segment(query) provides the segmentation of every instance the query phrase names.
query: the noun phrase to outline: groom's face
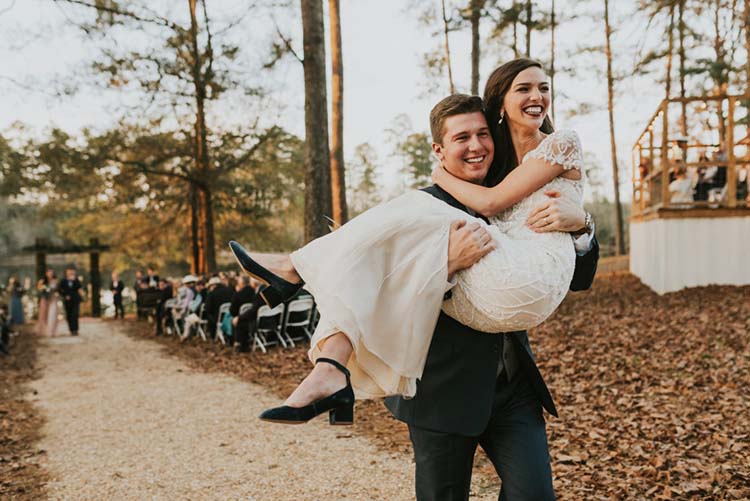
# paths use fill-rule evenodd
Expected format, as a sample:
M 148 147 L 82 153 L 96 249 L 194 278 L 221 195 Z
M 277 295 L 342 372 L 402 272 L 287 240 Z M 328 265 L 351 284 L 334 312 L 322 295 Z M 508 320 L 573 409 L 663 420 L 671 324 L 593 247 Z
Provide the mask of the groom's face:
M 456 177 L 477 184 L 483 181 L 492 162 L 494 151 L 494 145 L 484 114 L 480 112 L 475 112 L 449 116 L 444 122 L 442 144 L 433 143 L 432 147 L 442 166 Z

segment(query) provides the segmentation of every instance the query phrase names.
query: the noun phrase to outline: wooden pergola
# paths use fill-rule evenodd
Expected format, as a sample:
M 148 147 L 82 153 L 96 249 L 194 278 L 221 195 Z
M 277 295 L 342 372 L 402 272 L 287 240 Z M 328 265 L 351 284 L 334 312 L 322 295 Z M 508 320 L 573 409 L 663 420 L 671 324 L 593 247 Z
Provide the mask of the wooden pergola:
M 750 215 L 750 207 L 746 201 L 737 199 L 737 176 L 740 169 L 750 165 L 750 148 L 748 136 L 750 132 L 748 104 L 750 100 L 750 95 L 721 95 L 664 99 L 637 140 L 632 150 L 633 219 L 705 217 L 730 217 Z M 697 169 L 713 168 L 723 170 L 722 176 L 726 181 L 726 187 L 719 200 L 671 201 L 670 183 L 675 175 L 696 175 Z M 715 158 L 707 158 L 709 150 Z
M 37 278 L 38 280 L 44 277 L 46 269 L 46 256 L 53 254 L 72 254 L 89 253 L 89 268 L 91 288 L 91 300 L 92 316 L 99 317 L 101 314 L 100 291 L 101 287 L 101 276 L 99 266 L 99 257 L 100 253 L 110 250 L 110 246 L 99 243 L 98 239 L 91 238 L 88 245 L 75 245 L 57 246 L 50 244 L 47 240 L 43 239 L 37 238 L 34 245 L 25 247 L 21 250 L 25 252 L 31 252 L 35 253 L 35 263 Z
M 750 228 L 750 199 L 745 192 L 738 198 L 738 188 L 746 192 L 749 184 L 738 184 L 738 178 L 747 183 L 750 165 L 750 94 L 664 99 L 633 146 L 633 200 L 630 224 L 629 270 L 660 295 L 685 288 L 715 284 L 745 286 L 750 284 L 750 269 L 746 265 Z

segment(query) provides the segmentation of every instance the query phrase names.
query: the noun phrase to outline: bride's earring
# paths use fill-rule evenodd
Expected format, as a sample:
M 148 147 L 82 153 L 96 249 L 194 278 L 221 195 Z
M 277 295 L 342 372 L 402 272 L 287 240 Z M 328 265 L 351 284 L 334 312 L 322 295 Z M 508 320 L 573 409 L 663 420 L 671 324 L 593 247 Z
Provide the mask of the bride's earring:
M 504 119 L 504 113 L 502 110 L 500 113 L 500 117 L 498 121 L 498 125 L 501 125 Z

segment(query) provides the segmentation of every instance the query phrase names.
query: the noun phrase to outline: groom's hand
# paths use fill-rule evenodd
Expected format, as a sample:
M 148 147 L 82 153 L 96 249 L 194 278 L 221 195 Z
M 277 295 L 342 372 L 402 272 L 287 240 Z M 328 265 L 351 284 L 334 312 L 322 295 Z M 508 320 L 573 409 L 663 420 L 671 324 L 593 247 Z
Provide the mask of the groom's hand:
M 449 237 L 448 260 L 448 273 L 449 279 L 458 271 L 470 267 L 495 248 L 494 242 L 488 231 L 482 226 L 476 222 L 469 224 L 465 221 L 454 221 L 451 225 Z
M 561 196 L 560 192 L 551 190 L 544 193 L 549 197 L 547 201 L 539 206 L 532 210 L 526 222 L 529 228 L 538 233 L 555 231 L 573 233 L 578 233 L 585 229 L 585 211 L 567 198 Z

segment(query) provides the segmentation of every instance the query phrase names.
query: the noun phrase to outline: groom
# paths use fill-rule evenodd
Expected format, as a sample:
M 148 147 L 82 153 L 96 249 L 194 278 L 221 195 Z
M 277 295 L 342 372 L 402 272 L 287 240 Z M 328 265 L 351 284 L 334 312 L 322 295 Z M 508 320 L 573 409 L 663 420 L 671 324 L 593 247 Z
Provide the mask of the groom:
M 475 449 L 482 446 L 503 482 L 499 500 L 553 500 L 554 496 L 543 408 L 556 417 L 557 413 L 550 394 L 535 363 L 526 331 L 497 334 L 480 333 L 441 313 L 435 329 L 415 398 L 388 397 L 385 404 L 396 418 L 407 423 L 415 455 L 417 501 L 468 500 Z M 475 96 L 453 95 L 439 102 L 431 112 L 430 120 L 435 150 L 443 167 L 456 177 L 478 184 L 482 182 L 492 161 L 494 147 L 482 109 L 482 100 Z M 452 232 L 449 247 L 449 275 L 472 265 L 487 253 L 486 236 L 478 229 L 469 225 Z M 592 283 L 598 259 L 598 243 L 587 235 L 575 241 L 577 257 L 571 290 L 588 289 Z M 554 206 L 549 224 L 560 231 L 575 233 L 584 231 L 584 220 L 590 220 L 580 208 L 562 199 L 552 199 L 550 203 Z M 434 185 L 423 190 L 450 205 L 468 212 L 466 208 L 438 186 Z

